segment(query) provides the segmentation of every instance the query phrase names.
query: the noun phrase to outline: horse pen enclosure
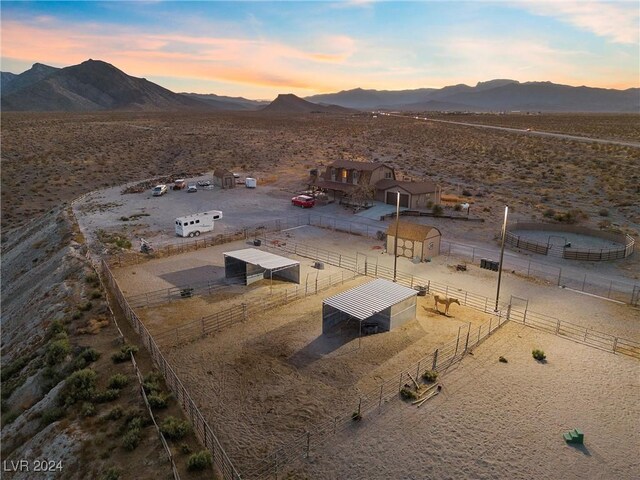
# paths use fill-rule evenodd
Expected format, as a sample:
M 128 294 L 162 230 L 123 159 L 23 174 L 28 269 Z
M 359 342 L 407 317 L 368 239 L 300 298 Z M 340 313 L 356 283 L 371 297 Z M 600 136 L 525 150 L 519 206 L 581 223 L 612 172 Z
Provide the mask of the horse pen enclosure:
M 631 356 L 640 356 L 639 344 L 611 336 L 605 339 L 591 329 L 581 340 L 575 326 L 557 319 L 542 317 L 505 299 L 499 312 L 494 312 L 492 299 L 399 270 L 397 282 L 411 288 L 420 287 L 429 293 L 418 299 L 416 319 L 391 332 L 361 337 L 349 327 L 322 336 L 322 299 L 369 281 L 369 277 L 390 278 L 392 273 L 385 265 L 339 251 L 323 250 L 317 242 L 299 241 L 286 231 L 262 236 L 263 248 L 301 262 L 300 286 L 269 279 L 248 286 L 223 281 L 223 252 L 246 246 L 246 240 L 125 266 L 114 271 L 118 284 L 127 298 L 137 302 L 135 316 L 166 364 L 162 364 L 184 391 L 180 395 L 206 447 L 222 450 L 214 453 L 228 473 L 223 478 L 274 478 L 289 470 L 291 462 L 319 453 L 328 439 L 352 426 L 351 415 L 356 411 L 366 415 L 374 410 L 383 414 L 404 384 L 428 368 L 444 371 L 510 319 L 544 330 L 553 323 L 556 335 Z M 450 305 L 449 317 L 436 311 L 433 295 L 459 298 L 459 304 Z M 327 232 L 333 240 L 352 250 L 358 241 L 347 234 L 343 240 L 334 232 Z M 175 293 L 195 285 L 188 296 Z M 323 262 L 323 271 L 315 268 L 317 261 Z

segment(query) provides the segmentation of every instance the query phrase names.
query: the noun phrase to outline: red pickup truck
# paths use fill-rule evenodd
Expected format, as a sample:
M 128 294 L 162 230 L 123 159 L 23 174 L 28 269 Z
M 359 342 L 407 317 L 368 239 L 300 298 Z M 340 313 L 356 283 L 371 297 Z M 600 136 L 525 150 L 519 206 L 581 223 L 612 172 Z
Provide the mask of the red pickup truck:
M 315 204 L 315 199 L 312 197 L 304 195 L 301 195 L 294 197 L 291 199 L 292 205 L 296 206 L 300 206 L 302 208 L 310 208 L 314 206 Z

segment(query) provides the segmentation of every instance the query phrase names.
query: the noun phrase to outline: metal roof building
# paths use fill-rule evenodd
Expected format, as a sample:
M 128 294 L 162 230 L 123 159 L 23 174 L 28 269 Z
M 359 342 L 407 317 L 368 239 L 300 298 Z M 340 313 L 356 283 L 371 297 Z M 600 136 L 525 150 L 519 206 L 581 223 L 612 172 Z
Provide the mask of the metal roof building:
M 245 249 L 223 253 L 225 261 L 225 276 L 228 278 L 233 277 L 244 276 L 246 285 L 247 285 L 266 278 L 268 279 L 277 278 L 288 280 L 296 283 L 300 283 L 300 262 L 264 251 L 253 248 Z
M 340 323 L 352 319 L 358 320 L 360 328 L 366 327 L 375 331 L 388 331 L 399 326 L 416 317 L 417 291 L 383 279 L 377 279 L 323 300 L 323 333 L 327 333 Z

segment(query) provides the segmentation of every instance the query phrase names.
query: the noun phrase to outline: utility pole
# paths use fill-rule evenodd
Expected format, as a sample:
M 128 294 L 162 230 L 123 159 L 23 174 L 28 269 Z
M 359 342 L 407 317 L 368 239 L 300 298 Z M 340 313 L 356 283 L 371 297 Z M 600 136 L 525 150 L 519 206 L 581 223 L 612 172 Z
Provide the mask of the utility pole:
M 506 231 L 508 212 L 508 206 L 505 206 L 504 221 L 502 231 L 501 250 L 500 257 L 498 278 L 496 298 L 495 307 L 494 312 L 498 312 L 499 294 L 500 294 L 501 278 L 503 266 L 504 247 L 505 243 Z
M 396 218 L 395 228 L 394 243 L 394 265 L 393 282 L 396 282 L 397 270 L 397 243 L 398 239 L 399 219 L 400 193 L 398 189 L 397 195 Z

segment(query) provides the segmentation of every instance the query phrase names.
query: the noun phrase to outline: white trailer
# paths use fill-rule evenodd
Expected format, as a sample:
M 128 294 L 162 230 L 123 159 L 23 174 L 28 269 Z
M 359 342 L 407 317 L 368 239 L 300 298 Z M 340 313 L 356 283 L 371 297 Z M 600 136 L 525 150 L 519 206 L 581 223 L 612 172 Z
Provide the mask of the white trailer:
M 247 177 L 245 180 L 245 184 L 246 188 L 256 188 L 257 184 L 257 180 L 255 178 Z
M 198 236 L 202 233 L 206 232 L 213 231 L 214 227 L 214 221 L 222 218 L 223 216 L 222 211 L 213 210 L 208 212 L 197 213 L 181 217 L 175 218 L 175 231 L 178 236 L 185 237 L 191 237 Z

